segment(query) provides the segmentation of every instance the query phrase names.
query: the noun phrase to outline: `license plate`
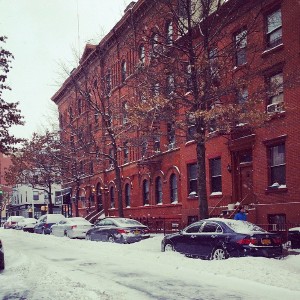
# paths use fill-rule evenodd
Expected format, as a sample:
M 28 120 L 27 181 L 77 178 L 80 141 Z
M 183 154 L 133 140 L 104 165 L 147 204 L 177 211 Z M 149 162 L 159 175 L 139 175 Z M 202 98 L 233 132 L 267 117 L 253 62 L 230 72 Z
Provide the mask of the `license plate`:
M 140 231 L 139 230 L 135 230 L 134 233 L 136 235 L 140 234 Z
M 261 241 L 263 245 L 270 245 L 271 244 L 271 240 L 269 239 L 262 239 Z

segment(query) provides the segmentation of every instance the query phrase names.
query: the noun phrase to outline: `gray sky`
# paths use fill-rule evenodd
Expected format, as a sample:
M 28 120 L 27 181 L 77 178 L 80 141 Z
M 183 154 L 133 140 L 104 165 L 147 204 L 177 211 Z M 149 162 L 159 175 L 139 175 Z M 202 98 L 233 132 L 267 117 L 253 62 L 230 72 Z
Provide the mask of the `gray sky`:
M 12 64 L 12 69 L 8 76 L 8 83 L 11 87 L 12 91 L 4 93 L 4 99 L 9 102 L 20 102 L 19 106 L 25 119 L 26 124 L 22 127 L 13 128 L 12 132 L 19 137 L 29 138 L 34 131 L 38 131 L 49 123 L 47 119 L 53 116 L 51 97 L 59 88 L 58 82 L 63 82 L 61 67 L 62 63 L 68 66 L 75 66 L 75 53 L 82 53 L 86 43 L 98 43 L 103 35 L 108 32 L 121 17 L 126 6 L 132 0 L 0 0 L 0 34 L 8 37 L 5 48 L 13 53 L 15 59 Z

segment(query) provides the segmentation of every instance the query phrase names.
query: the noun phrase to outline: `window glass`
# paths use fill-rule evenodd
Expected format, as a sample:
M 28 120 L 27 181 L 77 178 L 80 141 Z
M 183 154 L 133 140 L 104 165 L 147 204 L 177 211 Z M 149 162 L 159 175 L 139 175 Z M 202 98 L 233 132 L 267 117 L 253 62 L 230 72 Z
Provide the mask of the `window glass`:
M 210 165 L 211 183 L 211 191 L 212 193 L 217 192 L 222 192 L 222 184 L 221 165 L 221 158 L 210 159 Z
M 199 233 L 200 228 L 202 224 L 203 223 L 198 223 L 194 225 L 191 225 L 191 226 L 187 228 L 186 233 Z
M 172 174 L 170 178 L 170 190 L 171 202 L 174 203 L 172 202 L 177 202 L 178 200 L 178 193 L 177 182 L 177 178 L 175 174 Z
M 125 186 L 125 204 L 128 208 L 130 205 L 130 195 L 131 197 L 130 185 L 128 182 Z
M 148 205 L 149 203 L 149 184 L 148 180 L 144 180 L 143 183 L 143 203 L 144 205 Z
M 282 22 L 281 9 L 278 9 L 267 16 L 267 46 L 270 47 L 274 47 L 282 43 Z
M 281 72 L 270 77 L 269 81 L 269 85 L 270 91 L 269 90 L 270 96 L 270 101 L 269 99 L 270 104 L 283 102 L 283 75 Z
M 222 232 L 222 230 L 220 226 L 216 223 L 205 223 L 204 227 L 203 227 L 201 232 L 209 233 Z
M 239 66 L 244 64 L 247 62 L 246 55 L 247 37 L 247 32 L 248 31 L 244 30 L 235 35 L 236 54 L 236 66 Z
M 157 204 L 161 204 L 162 202 L 162 181 L 161 177 L 157 177 L 155 181 L 155 182 L 156 202 Z
M 274 185 L 272 184 L 277 183 L 280 185 L 285 185 L 286 183 L 286 171 L 285 150 L 285 144 L 281 144 L 276 146 L 270 147 L 270 185 Z
M 196 163 L 194 164 L 189 164 L 188 167 L 188 172 L 189 190 L 189 194 L 193 193 L 197 194 L 197 165 Z

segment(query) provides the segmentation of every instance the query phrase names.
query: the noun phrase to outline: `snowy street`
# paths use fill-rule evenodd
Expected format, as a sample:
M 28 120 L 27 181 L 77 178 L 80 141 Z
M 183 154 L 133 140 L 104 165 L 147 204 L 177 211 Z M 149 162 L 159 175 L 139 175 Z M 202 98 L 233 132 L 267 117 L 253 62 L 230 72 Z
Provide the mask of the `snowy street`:
M 183 299 L 281 299 L 293 300 L 300 299 L 300 255 L 291 255 L 281 260 L 261 258 L 232 258 L 222 261 L 209 261 L 187 258 L 177 253 L 160 253 L 160 243 L 162 236 L 158 235 L 138 243 L 127 245 L 96 242 L 81 240 L 71 240 L 65 237 L 61 238 L 34 234 L 0 228 L 0 236 L 4 245 L 6 260 L 6 270 L 0 274 L 0 299 L 28 299 L 32 300 L 49 299 L 55 300 L 66 299 L 110 299 L 114 300 Z

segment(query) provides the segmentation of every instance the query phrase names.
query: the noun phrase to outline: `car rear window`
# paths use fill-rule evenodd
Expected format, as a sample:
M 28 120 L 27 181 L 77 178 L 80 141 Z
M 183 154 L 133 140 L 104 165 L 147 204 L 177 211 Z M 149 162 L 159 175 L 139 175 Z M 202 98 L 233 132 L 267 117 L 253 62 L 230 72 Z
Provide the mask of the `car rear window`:
M 226 222 L 226 225 L 234 231 L 238 233 L 248 234 L 261 232 L 263 233 L 267 232 L 265 230 L 258 226 L 254 224 L 244 221 L 238 221 L 232 220 Z
M 136 225 L 141 226 L 143 225 L 139 222 L 135 220 L 131 219 L 117 219 L 119 220 L 115 220 L 118 224 L 127 225 Z

